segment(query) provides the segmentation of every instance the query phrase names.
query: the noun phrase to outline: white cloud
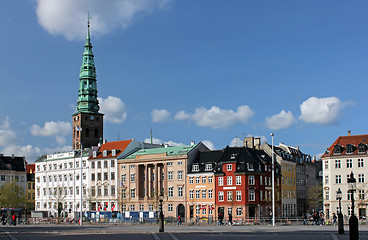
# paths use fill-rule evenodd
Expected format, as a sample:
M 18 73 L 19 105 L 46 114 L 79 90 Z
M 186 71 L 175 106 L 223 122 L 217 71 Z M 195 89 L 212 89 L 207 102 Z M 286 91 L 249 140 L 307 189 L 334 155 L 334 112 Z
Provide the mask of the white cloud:
M 253 110 L 251 110 L 249 106 L 243 105 L 244 106 L 239 106 L 236 112 L 232 110 L 221 109 L 217 106 L 213 106 L 209 109 L 204 107 L 200 107 L 195 110 L 194 114 L 188 114 L 183 111 L 178 112 L 174 118 L 178 120 L 182 120 L 189 119 L 193 121 L 199 126 L 209 127 L 214 128 L 226 129 L 238 123 L 246 124 L 249 120 L 254 114 Z
M 31 145 L 22 146 L 14 145 L 9 145 L 5 147 L 0 151 L 5 155 L 11 155 L 13 154 L 20 157 L 25 156 L 27 162 L 29 163 L 33 163 L 41 153 L 42 152 L 40 148 L 31 146 Z
M 61 35 L 70 40 L 86 38 L 86 26 L 88 11 L 92 17 L 91 22 L 91 31 L 96 35 L 102 35 L 107 34 L 115 29 L 120 28 L 125 29 L 133 23 L 137 17 L 147 13 L 165 8 L 172 0 L 109 0 L 107 1 L 95 0 L 37 0 L 36 11 L 39 23 L 45 30 L 54 35 Z
M 163 140 L 156 138 L 152 138 L 152 143 L 155 144 L 168 144 L 170 146 L 182 146 L 186 145 L 182 143 L 178 143 L 170 140 L 171 141 L 168 141 L 164 142 Z M 151 139 L 149 138 L 148 138 L 143 141 L 146 143 L 151 143 Z
M 181 110 L 183 111 L 179 111 L 175 116 L 175 119 L 178 120 L 185 120 L 190 119 L 190 115 L 186 113 L 184 112 L 186 111 Z
M 66 141 L 66 138 L 63 136 L 56 136 L 56 140 L 59 146 L 60 145 L 65 145 Z
M 294 117 L 291 111 L 285 112 L 287 111 L 282 110 L 279 114 L 276 114 L 270 117 L 266 117 L 266 125 L 269 129 L 273 130 L 277 130 L 286 128 L 290 127 L 293 123 L 294 121 Z
M 242 147 L 243 145 L 243 140 L 239 139 L 241 138 L 236 137 L 232 139 L 229 146 L 232 147 Z
M 166 109 L 160 109 L 162 110 L 156 109 L 154 109 L 151 113 L 152 121 L 155 122 L 163 122 L 167 120 L 170 114 Z
M 53 148 L 46 148 L 42 149 L 42 152 L 48 154 L 54 153 L 61 152 L 71 151 L 73 148 L 72 146 L 64 145 L 65 146 L 60 146 Z
M 209 140 L 202 140 L 202 143 L 206 146 L 211 150 L 215 150 L 215 147 L 213 143 Z
M 42 128 L 39 125 L 35 124 L 31 126 L 31 131 L 32 135 L 37 136 L 51 136 L 56 135 L 60 136 L 65 136 L 72 132 L 72 127 L 70 123 L 68 122 L 63 122 L 59 121 L 55 122 L 53 121 L 49 121 L 51 122 L 46 122 Z
M 15 143 L 15 142 L 17 138 L 16 133 L 10 129 L 9 116 L 6 116 L 5 120 L 4 120 L 3 124 L 0 125 L 0 146 L 5 146 L 10 144 Z
M 126 108 L 125 104 L 120 98 L 112 96 L 109 96 L 109 97 L 105 99 L 101 98 L 98 98 L 100 107 L 101 108 L 101 112 L 105 114 L 105 121 L 113 123 L 121 123 L 125 121 L 127 116 Z
M 335 97 L 320 98 L 314 97 L 310 97 L 309 99 L 303 102 L 300 106 L 301 114 L 299 118 L 300 119 L 308 123 L 326 124 L 332 124 L 338 122 L 338 118 L 340 117 L 342 109 L 347 106 L 352 104 L 352 102 L 342 102 L 339 98 Z

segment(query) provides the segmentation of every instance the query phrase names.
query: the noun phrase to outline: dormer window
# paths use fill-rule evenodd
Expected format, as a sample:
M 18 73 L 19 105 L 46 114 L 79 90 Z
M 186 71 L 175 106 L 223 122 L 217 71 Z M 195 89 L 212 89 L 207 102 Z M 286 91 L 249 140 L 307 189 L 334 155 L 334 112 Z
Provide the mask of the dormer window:
M 103 153 L 103 157 L 106 157 L 107 155 L 107 150 L 104 150 Z
M 334 154 L 341 154 L 341 146 L 337 145 L 335 145 L 334 148 Z
M 358 148 L 358 152 L 361 153 L 367 152 L 366 151 L 366 145 L 362 144 L 359 144 Z
M 199 165 L 197 164 L 192 166 L 192 171 L 194 172 L 198 172 L 199 170 Z
M 353 149 L 353 145 L 349 144 L 346 146 L 346 153 L 348 154 L 352 154 L 354 150 Z
M 212 171 L 213 169 L 213 168 L 211 163 L 207 163 L 205 166 L 205 171 Z
M 248 171 L 254 171 L 254 169 L 253 164 L 249 163 L 247 163 L 248 169 Z
M 93 158 L 96 158 L 97 156 L 97 151 L 93 151 Z
M 227 164 L 227 171 L 232 171 L 232 164 Z
M 113 149 L 112 152 L 112 156 L 116 156 L 116 149 Z

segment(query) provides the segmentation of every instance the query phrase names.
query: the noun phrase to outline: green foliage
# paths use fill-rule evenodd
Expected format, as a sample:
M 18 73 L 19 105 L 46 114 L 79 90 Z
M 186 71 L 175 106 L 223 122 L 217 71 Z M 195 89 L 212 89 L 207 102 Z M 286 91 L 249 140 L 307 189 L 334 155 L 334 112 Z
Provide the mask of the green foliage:
M 309 207 L 309 210 L 313 210 L 311 209 L 317 210 L 322 208 L 323 204 L 323 187 L 321 182 L 319 183 L 318 183 L 314 186 L 309 186 L 307 189 L 308 196 L 307 199 L 307 203 Z
M 8 207 L 17 208 L 24 208 L 26 203 L 26 195 L 23 188 L 17 183 L 13 181 L 13 182 L 3 184 L 3 185 L 0 189 L 0 205 L 1 207 L 10 208 Z

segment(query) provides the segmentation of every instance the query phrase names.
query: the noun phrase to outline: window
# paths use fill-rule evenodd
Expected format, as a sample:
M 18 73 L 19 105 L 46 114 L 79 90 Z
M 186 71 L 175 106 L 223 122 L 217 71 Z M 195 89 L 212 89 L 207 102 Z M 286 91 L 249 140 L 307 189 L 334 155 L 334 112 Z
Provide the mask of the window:
M 101 196 L 102 194 L 101 186 L 98 186 L 97 189 L 97 196 Z
M 97 161 L 97 168 L 101 168 L 101 161 Z
M 126 166 L 125 165 L 121 165 L 121 169 L 126 169 Z
M 346 167 L 348 168 L 352 168 L 352 159 L 347 159 L 346 162 Z
M 361 144 L 360 144 L 358 148 L 358 152 L 360 153 L 364 153 L 366 148 L 365 145 Z
M 227 168 L 226 166 L 227 171 L 232 171 L 232 164 L 227 164 Z
M 202 199 L 206 199 L 207 195 L 207 190 L 202 190 Z
M 349 145 L 346 146 L 346 153 L 348 154 L 351 153 L 349 154 L 353 153 L 353 146 L 349 144 Z
M 208 177 L 208 183 L 212 183 L 213 181 L 212 175 L 211 177 Z
M 200 183 L 200 177 L 196 177 L 196 179 L 195 183 L 198 184 Z
M 236 191 L 236 201 L 241 201 L 242 200 L 241 191 Z
M 181 165 L 183 165 L 183 163 L 184 162 L 180 161 L 178 163 L 179 167 Z
M 196 190 L 195 197 L 197 199 L 201 198 L 200 197 L 200 190 Z
M 206 206 L 203 206 L 202 209 L 202 214 L 205 215 L 206 215 L 206 210 L 207 210 Z
M 241 185 L 241 176 L 236 176 L 236 185 Z
M 206 183 L 206 177 L 202 177 L 202 183 Z
M 130 211 L 135 211 L 135 206 L 136 205 L 132 204 L 130 206 Z
M 328 160 L 325 160 L 325 161 L 324 165 L 326 170 L 328 169 Z
M 173 197 L 173 187 L 169 187 L 168 190 L 168 197 Z
M 224 192 L 220 191 L 218 196 L 219 200 L 220 201 L 224 201 Z
M 169 166 L 173 166 L 173 162 L 168 162 L 167 165 Z
M 173 212 L 173 204 L 168 204 L 168 212 Z
M 196 215 L 199 215 L 200 213 L 200 206 L 198 204 L 196 207 Z
M 106 159 L 104 162 L 104 168 L 108 168 L 108 161 Z M 104 152 L 106 151 L 107 152 L 105 149 Z
M 111 160 L 111 167 L 115 167 L 115 160 Z M 116 150 L 115 149 L 115 151 L 116 151 Z
M 173 171 L 168 171 L 168 180 L 173 180 Z
M 253 175 L 249 175 L 248 179 L 249 181 L 249 185 L 254 185 L 255 183 L 255 176 Z
M 153 204 L 150 204 L 149 207 L 149 211 L 153 211 Z
M 110 176 L 111 174 L 111 180 L 115 180 L 115 172 L 111 172 Z
M 135 188 L 131 189 L 130 194 L 130 198 L 135 198 L 135 189 L 133 189 Z
M 360 183 L 364 183 L 364 174 L 358 174 L 358 182 Z
M 208 191 L 208 198 L 212 199 L 213 197 L 213 191 L 214 190 L 210 189 Z
M 236 210 L 236 214 L 237 216 L 241 216 L 242 214 L 242 207 L 237 207 Z
M 335 160 L 335 168 L 341 168 L 341 160 L 337 159 L 339 160 Z
M 121 180 L 123 183 L 126 182 L 126 174 L 122 174 L 124 175 L 121 175 Z
M 104 196 L 107 196 L 108 194 L 108 186 L 104 186 Z
M 190 190 L 189 193 L 189 198 L 192 199 L 194 198 L 194 190 Z
M 326 189 L 325 196 L 326 201 L 329 201 L 329 191 L 327 190 Z
M 104 174 L 104 180 L 108 180 L 108 173 L 106 171 Z
M 212 164 L 208 164 L 208 162 L 205 166 L 205 171 L 212 171 L 213 167 L 212 168 Z
M 178 197 L 183 197 L 183 186 L 178 186 Z
M 231 191 L 227 191 L 227 201 L 232 201 L 233 199 L 233 192 Z
M 364 167 L 364 160 L 362 159 L 358 159 L 358 167 Z
M 91 176 L 91 180 L 94 181 L 95 181 L 95 173 L 92 173 Z
M 114 196 L 115 194 L 115 186 L 111 186 L 111 195 Z
M 249 189 L 249 201 L 255 201 L 255 190 L 253 189 Z
M 199 170 L 199 165 L 195 164 L 197 165 L 193 165 L 192 168 L 193 173 L 194 172 L 198 172 Z
M 178 171 L 178 180 L 183 180 L 183 171 Z
M 223 186 L 223 177 L 219 177 L 218 180 L 218 184 L 219 186 Z
M 100 181 L 101 179 L 101 173 L 97 173 L 97 180 Z
M 336 182 L 336 184 L 341 184 L 341 175 L 337 175 L 335 176 Z
M 227 185 L 232 185 L 232 176 L 228 176 L 227 179 Z
M 341 154 L 341 147 L 337 145 L 335 145 L 334 148 L 334 153 L 337 154 Z
M 363 190 L 359 190 L 358 195 L 358 196 L 360 200 L 365 200 L 365 191 Z
M 143 212 L 144 210 L 144 206 L 145 205 L 141 204 L 139 206 L 139 211 Z
M 194 177 L 189 177 L 189 183 L 192 184 L 194 183 Z
M 250 163 L 246 165 L 248 165 L 248 170 L 250 171 L 254 171 L 254 169 L 253 164 Z
M 130 175 L 130 182 L 135 182 L 135 174 L 134 173 Z

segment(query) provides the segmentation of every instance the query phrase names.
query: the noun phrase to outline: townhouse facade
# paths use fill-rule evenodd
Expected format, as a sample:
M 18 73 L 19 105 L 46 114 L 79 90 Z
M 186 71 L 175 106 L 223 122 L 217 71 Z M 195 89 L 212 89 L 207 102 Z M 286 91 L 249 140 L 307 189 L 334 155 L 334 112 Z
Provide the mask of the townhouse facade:
M 354 198 L 356 202 L 354 211 L 360 219 L 366 218 L 367 212 L 367 193 L 368 189 L 367 185 L 368 153 L 368 135 L 351 135 L 350 130 L 347 136 L 339 136 L 321 157 L 323 170 L 323 208 L 326 218 L 331 218 L 332 214 L 333 213 L 337 214 L 340 210 L 344 216 L 347 217 L 351 214 L 352 210 L 351 203 L 351 195 L 348 191 L 348 180 L 352 172 L 357 181 L 357 189 L 354 195 Z M 341 209 L 339 209 L 339 203 L 336 197 L 336 193 L 339 188 L 342 192 Z
M 25 157 L 18 157 L 14 155 L 14 154 L 10 156 L 6 156 L 2 154 L 0 154 L 0 186 L 1 186 L 6 183 L 9 183 L 14 181 L 18 183 L 24 190 L 24 193 L 27 193 L 27 187 L 26 168 L 26 164 Z
M 161 148 L 147 149 L 142 149 L 124 158 L 118 159 L 118 166 L 121 183 L 121 194 L 122 198 L 120 202 L 121 208 L 125 218 L 133 217 L 143 219 L 153 219 L 158 209 L 159 199 L 162 198 L 163 202 L 163 210 L 166 218 L 171 218 L 175 219 L 180 215 L 184 220 L 187 214 L 186 204 L 187 196 L 186 182 L 188 165 L 190 165 L 196 153 L 201 150 L 209 150 L 203 143 L 195 144 L 194 142 L 190 145 L 172 147 L 166 146 Z
M 34 210 L 35 204 L 35 164 L 27 164 L 26 167 L 26 179 L 27 183 L 26 198 L 27 198 L 26 207 L 27 212 L 29 213 Z

